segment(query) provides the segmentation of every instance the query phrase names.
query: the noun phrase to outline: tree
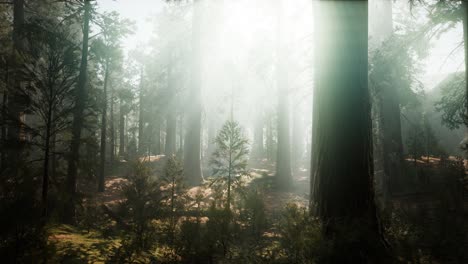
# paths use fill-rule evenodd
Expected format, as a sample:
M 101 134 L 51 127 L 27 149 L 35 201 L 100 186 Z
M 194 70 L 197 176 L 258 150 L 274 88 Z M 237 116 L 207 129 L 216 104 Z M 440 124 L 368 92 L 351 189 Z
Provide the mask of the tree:
M 110 78 L 111 71 L 118 67 L 121 62 L 122 57 L 119 45 L 122 38 L 130 32 L 128 27 L 129 23 L 127 20 L 121 20 L 116 12 L 102 14 L 100 21 L 98 23 L 102 31 L 102 38 L 93 43 L 97 55 L 101 60 L 103 66 L 104 76 L 103 93 L 102 110 L 100 158 L 100 165 L 98 185 L 98 191 L 103 193 L 104 189 L 105 166 L 106 158 L 107 125 L 107 108 L 108 96 L 107 89 Z M 113 91 L 110 98 L 111 106 L 110 112 L 111 126 L 111 148 L 110 163 L 113 165 L 115 148 L 114 145 L 114 136 L 113 113 L 114 98 Z
M 182 165 L 178 159 L 173 155 L 169 157 L 165 167 L 164 174 L 163 179 L 162 177 L 162 182 L 170 186 L 170 207 L 171 227 L 174 228 L 175 222 L 174 214 L 177 206 L 176 201 L 177 197 L 179 196 L 183 189 L 183 169 Z
M 30 98 L 28 107 L 32 113 L 38 116 L 41 122 L 34 129 L 41 140 L 40 145 L 44 153 L 43 163 L 42 192 L 43 214 L 47 216 L 47 206 L 49 183 L 51 149 L 55 144 L 56 135 L 69 127 L 68 119 L 73 105 L 71 97 L 73 84 L 75 85 L 77 69 L 77 51 L 74 43 L 70 41 L 70 36 L 66 33 L 64 29 L 54 29 L 55 25 L 49 25 L 42 21 L 45 25 L 37 26 L 34 39 L 35 45 L 39 52 L 36 57 L 24 59 L 29 62 L 24 65 L 26 76 L 33 80 L 33 84 L 18 91 L 28 98 Z
M 326 224 L 324 231 L 325 236 L 337 242 L 332 250 L 331 263 L 362 263 L 370 260 L 375 249 L 379 244 L 379 224 L 377 220 L 374 200 L 372 144 L 370 115 L 371 111 L 368 87 L 368 1 L 318 1 L 315 16 L 316 33 L 315 72 L 313 131 L 313 159 L 311 167 L 312 195 L 312 204 L 316 213 Z M 346 246 L 346 233 L 340 223 L 349 223 L 349 228 L 359 227 L 357 242 L 360 253 L 347 253 L 343 251 Z
M 227 191 L 226 210 L 230 212 L 231 200 L 231 191 L 233 182 L 238 182 L 241 178 L 243 176 L 247 175 L 248 149 L 248 140 L 244 137 L 241 129 L 238 123 L 233 121 L 227 121 L 220 130 L 215 140 L 216 148 L 212 155 L 210 162 L 210 164 L 213 170 L 213 176 L 218 178 L 215 178 L 212 184 L 226 184 Z
M 89 31 L 89 28 L 92 8 L 90 0 L 84 0 L 83 31 L 83 35 L 82 50 L 79 74 L 75 92 L 75 99 L 76 101 L 73 113 L 72 133 L 72 137 L 70 145 L 70 153 L 68 163 L 68 168 L 66 184 L 67 201 L 64 216 L 66 222 L 73 222 L 75 215 L 76 184 L 78 171 L 79 155 L 81 140 L 81 135 L 84 118 L 84 110 L 86 106 L 87 96 L 87 78 Z
M 276 66 L 276 72 L 278 96 L 277 121 L 277 141 L 276 174 L 277 183 L 279 188 L 288 189 L 292 185 L 291 164 L 291 152 L 290 143 L 289 120 L 289 104 L 287 72 L 287 66 L 285 50 L 283 40 L 282 17 L 282 0 L 278 0 L 279 4 L 278 8 L 279 12 L 278 17 L 277 47 L 276 52 L 277 59 Z
M 189 98 L 191 98 L 191 103 L 187 106 L 186 119 L 184 161 L 184 171 L 187 178 L 187 182 L 192 185 L 199 184 L 202 178 L 201 165 L 201 161 L 200 157 L 201 153 L 201 115 L 202 111 L 201 100 L 201 67 L 202 63 L 201 52 L 201 11 L 202 0 L 194 0 L 192 28 L 192 54 L 193 58 L 192 73 L 192 86 L 189 92 Z

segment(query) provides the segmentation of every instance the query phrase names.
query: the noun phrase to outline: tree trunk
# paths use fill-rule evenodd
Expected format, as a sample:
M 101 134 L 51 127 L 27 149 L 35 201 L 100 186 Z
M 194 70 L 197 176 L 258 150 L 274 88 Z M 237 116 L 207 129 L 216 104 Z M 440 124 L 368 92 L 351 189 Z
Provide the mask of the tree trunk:
M 77 177 L 79 159 L 79 155 L 81 139 L 81 134 L 84 118 L 84 111 L 87 99 L 87 73 L 88 57 L 89 25 L 91 6 L 90 0 L 85 0 L 85 4 L 83 22 L 84 23 L 83 30 L 82 54 L 79 74 L 76 91 L 76 100 L 73 113 L 72 134 L 66 184 L 66 194 L 68 195 L 65 210 L 65 221 L 73 224 L 75 216 L 76 181 Z
M 175 101 L 176 97 L 174 84 L 173 80 L 172 59 L 172 54 L 169 54 L 169 62 L 167 68 L 167 81 L 168 99 L 167 97 L 168 106 L 166 110 L 167 111 L 166 120 L 166 137 L 165 154 L 168 158 L 176 153 L 176 129 L 177 119 L 175 105 Z
M 111 171 L 112 171 L 115 161 L 116 148 L 115 145 L 116 140 L 115 137 L 114 108 L 114 90 L 112 85 L 111 80 L 109 80 L 111 92 L 110 97 L 110 111 L 109 115 L 110 123 L 110 164 Z
M 109 72 L 109 58 L 106 59 L 105 70 L 104 82 L 103 89 L 103 100 L 102 117 L 101 128 L 100 151 L 100 166 L 99 171 L 98 188 L 98 192 L 104 192 L 105 184 L 105 173 L 106 151 L 107 129 L 107 102 L 108 98 L 107 93 L 107 88 Z
M 22 123 L 21 116 L 24 108 L 25 108 L 23 100 L 17 95 L 16 91 L 19 90 L 21 83 L 21 73 L 22 69 L 17 60 L 17 54 L 20 54 L 25 51 L 25 43 L 23 29 L 25 20 L 24 7 L 24 0 L 13 0 L 13 30 L 12 34 L 14 51 L 11 58 L 14 69 L 13 84 L 6 97 L 7 107 L 7 115 L 10 122 L 9 123 L 7 131 L 7 164 L 12 169 L 12 173 L 15 174 L 18 166 L 17 164 L 21 157 L 21 152 L 23 146 L 21 136 L 22 131 L 21 130 Z
M 462 22 L 463 20 L 463 34 L 465 53 L 465 80 L 466 100 L 465 107 L 467 108 L 466 111 L 467 115 L 468 113 L 468 63 L 468 0 L 464 0 L 462 3 L 462 7 L 464 11 L 463 17 Z M 467 123 L 468 125 L 468 121 L 464 121 Z
M 382 166 L 376 170 L 376 194 L 382 208 L 386 208 L 389 202 L 391 192 L 395 190 L 402 172 L 403 160 L 403 147 L 401 129 L 401 120 L 400 103 L 397 85 L 392 84 L 390 79 L 390 85 L 384 85 L 381 87 L 373 87 L 376 92 L 376 105 L 374 108 L 378 117 L 376 122 L 378 128 L 377 135 L 380 139 L 376 141 L 375 155 L 377 159 L 381 159 L 383 162 L 377 162 L 375 166 Z M 376 42 L 377 47 L 381 46 L 383 41 L 387 41 L 393 35 L 392 8 L 392 1 L 379 0 L 374 2 L 373 11 L 373 17 L 375 21 L 374 32 L 373 34 Z M 387 67 L 389 72 L 391 65 L 376 65 L 376 67 Z M 380 76 L 382 80 L 376 80 L 377 84 L 382 83 L 385 76 Z
M 263 131 L 264 127 L 264 121 L 262 113 L 260 112 L 257 118 L 254 129 L 254 142 L 253 147 L 254 145 L 254 150 L 252 154 L 255 158 L 262 159 L 264 158 L 264 135 Z
M 192 101 L 188 107 L 186 115 L 187 117 L 187 124 L 185 133 L 184 170 L 187 179 L 187 183 L 191 185 L 195 185 L 200 183 L 202 178 L 200 157 L 201 153 L 201 114 L 202 110 L 201 103 L 201 70 L 202 66 L 200 41 L 201 43 L 201 7 L 202 1 L 196 0 L 194 2 L 192 42 L 193 46 L 192 85 L 190 92 L 190 97 Z
M 175 113 L 171 108 L 167 116 L 166 127 L 166 142 L 165 155 L 168 156 L 174 155 L 176 152 L 176 122 L 177 122 Z
M 123 111 L 122 99 L 119 102 L 119 156 L 124 158 L 125 154 L 125 114 Z
M 162 153 L 161 150 L 161 121 L 159 117 L 158 117 L 155 122 L 155 132 L 154 130 L 155 136 L 155 142 L 154 151 L 155 155 L 159 155 Z
M 325 224 L 324 233 L 326 237 L 345 242 L 334 244 L 330 263 L 377 263 L 376 259 L 380 232 L 375 207 L 373 185 L 373 168 L 371 126 L 371 111 L 368 87 L 368 18 L 367 1 L 318 1 L 315 17 L 316 33 L 314 111 L 314 126 L 314 159 L 313 166 L 314 182 L 313 198 L 316 212 Z M 351 242 L 346 242 L 352 232 L 358 236 Z
M 283 42 L 282 17 L 282 0 L 278 0 L 279 2 L 278 10 L 277 41 L 277 52 L 276 77 L 278 94 L 277 123 L 277 130 L 278 136 L 276 164 L 276 174 L 277 188 L 286 189 L 290 188 L 292 184 L 291 165 L 290 131 L 289 124 L 289 100 L 287 74 L 287 62 L 285 54 L 284 55 L 285 49 Z
M 144 132 L 144 127 L 145 123 L 144 114 L 144 109 L 145 103 L 144 96 L 144 87 L 143 82 L 144 84 L 143 78 L 144 78 L 143 74 L 143 70 L 142 69 L 140 80 L 139 102 L 139 110 L 138 135 L 138 153 L 139 155 L 143 155 L 145 151 L 144 150 L 144 139 L 145 141 Z
M 179 147 L 178 152 L 180 155 L 180 157 L 183 157 L 184 143 L 184 134 L 183 117 L 183 113 L 181 113 L 179 119 Z
M 49 156 L 50 150 L 51 129 L 52 125 L 52 105 L 49 105 L 49 108 L 47 114 L 46 126 L 45 143 L 44 159 L 43 168 L 42 191 L 42 203 L 43 209 L 42 213 L 43 217 L 47 217 L 48 211 L 48 199 L 49 177 L 49 162 L 50 154 Z M 52 94 L 52 91 L 50 91 L 50 94 Z
M 1 160 L 0 173 L 6 166 L 6 153 L 7 155 L 6 148 L 6 141 L 7 143 L 6 137 L 7 119 L 8 121 L 7 114 L 8 95 L 9 77 L 9 65 L 8 61 L 6 61 L 5 66 L 5 71 L 4 82 L 6 87 L 3 92 L 2 99 L 2 107 L 1 114 L 2 112 L 1 134 Z

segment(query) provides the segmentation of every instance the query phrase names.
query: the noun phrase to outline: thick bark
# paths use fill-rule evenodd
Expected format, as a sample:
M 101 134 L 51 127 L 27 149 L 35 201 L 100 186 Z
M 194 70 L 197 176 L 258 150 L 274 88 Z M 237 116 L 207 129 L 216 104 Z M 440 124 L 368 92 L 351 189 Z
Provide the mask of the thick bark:
M 367 1 L 319 1 L 315 17 L 316 33 L 314 111 L 314 148 L 313 177 L 315 181 L 314 185 L 313 196 L 316 213 L 325 223 L 325 235 L 338 241 L 346 241 L 351 231 L 357 235 L 356 241 L 346 244 L 346 250 L 337 242 L 329 263 L 376 263 L 375 257 L 380 233 L 374 200 L 373 181 L 373 167 L 370 98 L 368 88 L 368 36 Z
M 84 118 L 84 111 L 87 99 L 87 76 L 88 54 L 89 28 L 91 5 L 90 0 L 85 0 L 85 5 L 83 21 L 83 33 L 82 52 L 80 70 L 76 90 L 75 100 L 76 100 L 73 113 L 72 134 L 66 183 L 66 194 L 68 195 L 65 210 L 64 220 L 70 223 L 74 222 L 75 214 L 76 183 L 78 170 L 80 146 L 81 142 L 81 135 Z
M 100 153 L 100 166 L 99 171 L 98 188 L 98 192 L 104 192 L 105 173 L 106 153 L 107 129 L 107 102 L 108 98 L 107 93 L 107 88 L 109 73 L 109 61 L 107 58 L 105 65 L 105 70 L 103 90 L 103 99 L 101 125 Z
M 277 55 L 276 76 L 278 95 L 277 118 L 277 134 L 278 138 L 276 164 L 276 179 L 278 187 L 282 189 L 288 189 L 292 185 L 291 164 L 290 130 L 289 125 L 289 100 L 287 74 L 287 62 L 285 54 L 285 48 L 283 44 L 282 15 L 281 0 L 279 0 L 279 9 L 277 31 Z
M 202 111 L 201 102 L 201 68 L 202 64 L 201 59 L 201 46 L 200 48 L 201 36 L 201 7 L 202 1 L 196 0 L 194 4 L 192 41 L 193 47 L 192 84 L 190 92 L 191 103 L 189 104 L 186 115 L 187 119 L 186 123 L 184 161 L 184 173 L 187 177 L 187 182 L 191 185 L 195 185 L 201 182 L 202 177 L 201 168 L 201 115 Z

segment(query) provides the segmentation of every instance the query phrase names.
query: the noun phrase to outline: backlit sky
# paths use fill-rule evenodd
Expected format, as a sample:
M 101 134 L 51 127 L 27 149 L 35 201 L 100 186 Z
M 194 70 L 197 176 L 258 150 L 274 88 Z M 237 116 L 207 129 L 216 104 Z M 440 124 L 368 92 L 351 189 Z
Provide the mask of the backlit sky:
M 430 55 L 424 63 L 425 67 L 425 72 L 421 78 L 427 89 L 430 89 L 440 81 L 449 73 L 464 70 L 464 65 L 463 46 L 460 46 L 455 52 L 451 52 L 462 42 L 462 28 L 460 24 L 459 26 L 442 36 L 439 40 L 434 40 Z M 101 11 L 117 11 L 124 17 L 135 20 L 137 28 L 135 34 L 128 36 L 125 41 L 124 45 L 125 49 L 129 50 L 138 46 L 138 44 L 145 44 L 150 40 L 153 26 L 149 18 L 156 16 L 164 4 L 163 0 L 99 0 L 99 4 Z

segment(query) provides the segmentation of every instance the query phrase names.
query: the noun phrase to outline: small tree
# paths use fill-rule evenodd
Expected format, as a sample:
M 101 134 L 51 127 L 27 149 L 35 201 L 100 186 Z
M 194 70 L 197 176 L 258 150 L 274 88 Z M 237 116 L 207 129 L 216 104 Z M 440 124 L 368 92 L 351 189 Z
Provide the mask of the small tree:
M 247 164 L 249 151 L 248 148 L 248 141 L 244 136 L 242 130 L 237 122 L 231 121 L 227 121 L 223 126 L 215 139 L 216 149 L 213 154 L 210 163 L 213 170 L 213 176 L 217 177 L 211 184 L 220 184 L 222 185 L 227 184 L 227 195 L 226 208 L 229 212 L 231 201 L 231 195 L 232 183 L 235 182 L 239 183 L 240 178 L 247 174 Z
M 183 188 L 182 179 L 183 181 L 183 168 L 180 162 L 175 156 L 171 156 L 168 160 L 164 171 L 164 175 L 162 178 L 162 183 L 168 186 L 170 205 L 171 229 L 173 230 L 175 223 L 174 213 L 177 208 L 178 204 L 176 200 L 178 195 L 182 192 Z
M 148 249 L 152 246 L 154 232 L 151 222 L 158 214 L 160 210 L 161 195 L 160 186 L 151 176 L 151 172 L 148 166 L 143 162 L 138 161 L 134 167 L 133 171 L 128 178 L 128 183 L 123 189 L 123 193 L 126 199 L 121 208 L 122 215 L 127 218 L 132 229 L 131 246 L 137 250 L 143 250 Z

